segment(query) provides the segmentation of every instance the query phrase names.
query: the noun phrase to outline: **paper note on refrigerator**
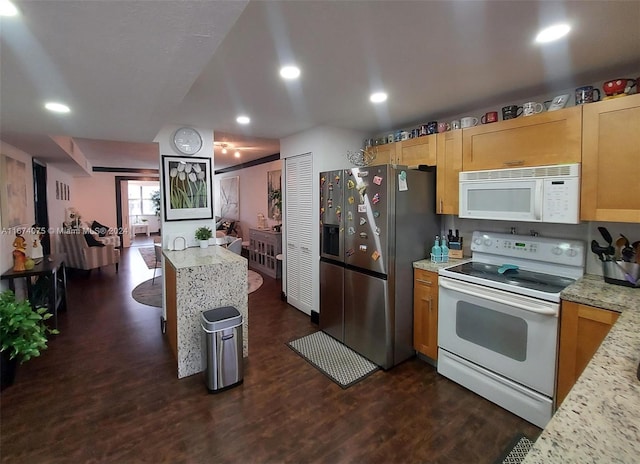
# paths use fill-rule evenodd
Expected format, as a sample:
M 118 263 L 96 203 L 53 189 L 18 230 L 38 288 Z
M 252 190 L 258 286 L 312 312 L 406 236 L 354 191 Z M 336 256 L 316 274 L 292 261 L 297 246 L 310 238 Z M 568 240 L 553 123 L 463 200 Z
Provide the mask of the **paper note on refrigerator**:
M 406 172 L 405 171 L 401 171 L 398 175 L 398 190 L 401 191 L 407 191 L 408 189 Z

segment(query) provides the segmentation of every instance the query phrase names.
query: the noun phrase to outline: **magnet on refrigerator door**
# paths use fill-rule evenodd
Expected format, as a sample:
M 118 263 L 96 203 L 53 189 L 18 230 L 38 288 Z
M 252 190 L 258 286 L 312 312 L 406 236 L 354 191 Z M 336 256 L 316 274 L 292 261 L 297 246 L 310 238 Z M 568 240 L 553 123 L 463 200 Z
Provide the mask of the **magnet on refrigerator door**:
M 381 185 L 383 178 L 379 176 L 375 175 L 373 179 L 373 183 L 377 185 Z
M 373 252 L 371 256 L 374 261 L 376 261 L 380 258 L 380 254 L 377 250 Z

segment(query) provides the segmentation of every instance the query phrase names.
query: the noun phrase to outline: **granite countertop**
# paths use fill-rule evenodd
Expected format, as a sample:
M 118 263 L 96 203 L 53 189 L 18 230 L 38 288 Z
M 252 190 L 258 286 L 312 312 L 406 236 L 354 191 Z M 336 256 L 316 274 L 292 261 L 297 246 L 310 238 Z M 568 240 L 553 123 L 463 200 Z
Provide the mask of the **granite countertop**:
M 590 462 L 637 463 L 640 455 L 640 381 L 635 377 L 640 357 L 640 289 L 606 284 L 601 276 L 587 275 L 562 292 L 561 297 L 566 300 L 612 310 L 622 313 L 590 362 L 558 410 L 547 425 L 522 463 L 585 463 Z
M 163 250 L 164 256 L 172 265 L 175 269 L 179 269 L 203 266 L 207 266 L 237 263 L 243 263 L 246 259 L 237 254 L 232 252 L 221 246 L 213 246 L 205 248 L 194 247 L 179 251 Z
M 425 259 L 413 262 L 413 268 L 421 269 L 434 272 L 438 272 L 440 269 L 453 266 L 467 262 L 471 260 L 471 258 L 455 259 L 450 258 L 448 262 L 444 263 L 434 263 L 429 259 Z

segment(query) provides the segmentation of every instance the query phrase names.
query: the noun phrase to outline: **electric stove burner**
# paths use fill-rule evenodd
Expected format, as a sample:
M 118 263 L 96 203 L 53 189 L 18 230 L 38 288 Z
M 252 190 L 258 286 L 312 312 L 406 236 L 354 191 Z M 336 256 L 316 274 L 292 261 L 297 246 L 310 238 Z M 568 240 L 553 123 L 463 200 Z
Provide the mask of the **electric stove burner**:
M 447 271 L 480 279 L 484 279 L 499 283 L 528 289 L 546 293 L 556 294 L 560 292 L 569 285 L 575 282 L 574 279 L 530 271 L 519 269 L 508 269 L 503 272 L 498 272 L 505 267 L 496 265 L 477 262 L 469 262 L 463 264 L 448 268 Z

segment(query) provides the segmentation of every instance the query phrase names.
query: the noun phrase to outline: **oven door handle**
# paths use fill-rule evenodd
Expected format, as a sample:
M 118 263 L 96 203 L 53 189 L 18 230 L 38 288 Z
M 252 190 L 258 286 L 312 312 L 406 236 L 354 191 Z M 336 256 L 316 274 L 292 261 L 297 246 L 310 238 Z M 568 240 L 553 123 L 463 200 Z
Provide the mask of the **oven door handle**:
M 476 297 L 507 305 L 531 312 L 543 315 L 556 316 L 557 318 L 557 311 L 554 309 L 533 304 L 529 304 L 525 305 L 517 301 L 510 300 L 506 301 L 503 299 L 497 298 L 487 291 L 481 288 L 473 291 L 465 289 L 462 285 L 458 285 L 450 280 L 441 278 L 439 281 L 439 286 L 450 290 Z

